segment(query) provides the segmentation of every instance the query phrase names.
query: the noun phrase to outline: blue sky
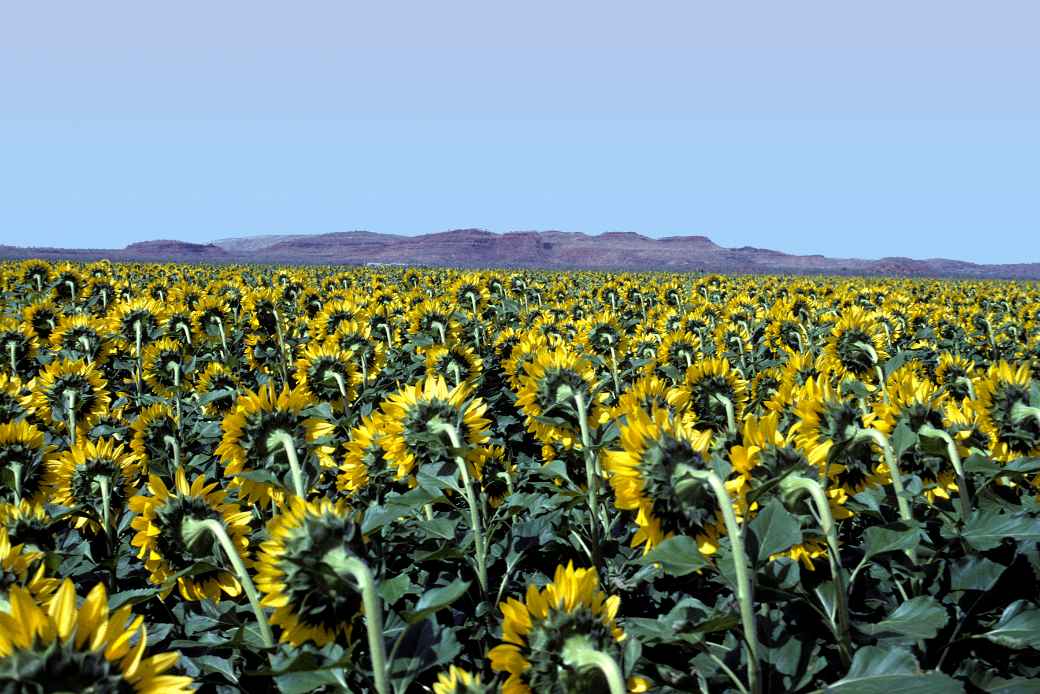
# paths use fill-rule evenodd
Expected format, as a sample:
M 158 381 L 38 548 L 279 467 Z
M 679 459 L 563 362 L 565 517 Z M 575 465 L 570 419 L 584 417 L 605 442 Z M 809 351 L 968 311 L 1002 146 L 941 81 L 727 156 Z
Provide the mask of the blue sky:
M 110 248 L 157 237 L 197 241 L 266 233 L 313 233 L 357 229 L 413 234 L 459 227 L 641 232 L 648 235 L 703 234 L 726 246 L 752 245 L 837 256 L 944 256 L 984 262 L 1040 261 L 1040 41 L 1040 5 L 1034 2 L 790 2 L 786 3 L 628 2 L 302 2 L 139 3 L 99 1 L 88 4 L 9 3 L 0 10 L 0 243 Z

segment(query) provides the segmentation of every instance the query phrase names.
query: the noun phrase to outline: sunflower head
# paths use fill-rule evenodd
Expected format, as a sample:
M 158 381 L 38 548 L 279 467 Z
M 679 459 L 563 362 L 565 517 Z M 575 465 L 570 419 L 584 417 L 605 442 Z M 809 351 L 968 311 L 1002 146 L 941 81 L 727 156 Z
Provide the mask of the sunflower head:
M 87 439 L 80 439 L 73 448 L 56 457 L 51 463 L 47 476 L 47 483 L 54 503 L 72 508 L 95 510 L 99 517 L 105 512 L 103 505 L 107 503 L 109 512 L 117 513 L 122 511 L 135 490 L 140 471 L 140 461 L 129 448 L 110 439 L 101 438 L 97 442 Z M 78 515 L 73 521 L 76 528 L 85 528 L 94 534 L 102 529 L 96 521 Z
M 590 426 L 607 414 L 598 407 L 607 397 L 596 388 L 596 373 L 591 363 L 567 347 L 561 346 L 553 350 L 541 349 L 525 367 L 526 376 L 521 379 L 522 385 L 517 398 L 517 404 L 525 413 L 529 429 L 544 443 L 557 439 L 570 448 L 581 443 L 581 425 L 577 403 L 579 397 L 586 409 L 586 423 Z
M 35 426 L 22 419 L 0 424 L 0 501 L 16 503 L 20 500 L 27 500 L 33 503 L 43 502 L 46 473 L 53 457 L 54 447 L 47 444 L 44 433 Z
M 269 540 L 262 544 L 258 562 L 257 587 L 264 595 L 262 604 L 276 609 L 270 623 L 282 628 L 281 640 L 298 646 L 311 640 L 319 646 L 349 638 L 353 622 L 361 608 L 361 597 L 355 580 L 346 562 L 364 552 L 362 536 L 348 507 L 342 502 L 333 503 L 327 500 L 308 502 L 293 496 L 286 507 L 267 526 Z
M 342 412 L 352 403 L 356 396 L 356 384 L 362 378 L 349 354 L 335 347 L 318 344 L 309 344 L 303 351 L 296 363 L 296 379 L 299 387 L 304 389 L 310 400 L 330 403 L 334 410 Z
M 256 392 L 248 391 L 239 396 L 235 410 L 223 419 L 223 437 L 216 451 L 225 466 L 225 474 L 233 478 L 232 485 L 240 488 L 248 501 L 257 502 L 266 507 L 273 500 L 279 501 L 291 486 L 292 469 L 286 446 L 294 446 L 297 458 L 305 478 L 317 479 L 320 468 L 334 466 L 331 456 L 334 449 L 326 440 L 335 430 L 332 424 L 307 412 L 312 401 L 301 387 L 276 391 L 274 383 L 268 383 Z M 261 475 L 243 476 L 242 471 L 255 471 Z
M 739 421 L 748 400 L 747 383 L 726 358 L 716 357 L 698 361 L 686 370 L 683 382 L 670 392 L 669 401 L 679 411 L 692 411 L 699 426 L 723 433 L 730 427 L 730 414 L 735 422 Z
M 179 654 L 172 652 L 145 657 L 147 638 L 143 618 L 134 616 L 128 606 L 109 613 L 107 592 L 103 584 L 96 585 L 78 608 L 74 585 L 66 578 L 51 599 L 42 599 L 27 589 L 16 586 L 10 589 L 9 608 L 0 612 L 0 673 L 15 672 L 19 673 L 16 679 L 0 674 L 0 685 L 10 691 L 84 691 L 129 692 L 176 694 L 193 691 L 191 678 L 166 674 L 176 663 Z
M 360 424 L 350 430 L 346 438 L 345 452 L 336 484 L 338 490 L 345 493 L 352 504 L 360 508 L 367 507 L 370 501 L 380 502 L 397 474 L 390 475 L 391 469 L 388 463 L 386 447 L 388 432 L 383 422 L 381 413 L 376 411 L 364 418 Z
M 493 690 L 484 684 L 479 675 L 474 675 L 459 667 L 452 665 L 447 672 L 439 673 L 437 681 L 433 685 L 433 694 L 487 694 Z
M 499 606 L 503 615 L 502 643 L 489 652 L 492 670 L 509 674 L 502 690 L 504 694 L 529 694 L 536 691 L 569 692 L 588 694 L 605 691 L 607 686 L 599 670 L 581 671 L 566 664 L 563 655 L 564 647 L 575 639 L 619 661 L 625 634 L 615 621 L 621 600 L 616 596 L 609 597 L 600 591 L 595 569 L 577 569 L 570 562 L 566 567 L 558 566 L 552 583 L 540 590 L 534 585 L 529 585 L 524 602 L 511 598 Z M 645 691 L 645 681 L 639 678 L 630 678 L 627 685 L 630 692 Z
M 975 408 L 979 413 L 983 430 L 994 440 L 991 453 L 998 460 L 1009 461 L 1020 456 L 1040 455 L 1040 417 L 1036 408 L 1040 405 L 1040 395 L 1032 381 L 1029 365 L 1023 363 L 1014 368 L 1004 360 L 992 365 L 977 387 Z
M 639 409 L 629 412 L 620 426 L 621 450 L 605 452 L 604 465 L 615 493 L 615 502 L 618 508 L 636 511 L 637 531 L 632 541 L 633 547 L 642 545 L 646 553 L 666 538 L 676 534 L 689 534 L 697 539 L 704 554 L 714 553 L 721 528 L 721 509 L 707 484 L 687 484 L 680 490 L 685 470 L 702 470 L 708 468 L 708 451 L 711 441 L 711 431 L 698 431 L 663 409 L 654 409 L 651 414 Z
M 884 330 L 877 316 L 861 307 L 853 306 L 845 311 L 834 325 L 825 347 L 821 361 L 822 367 L 833 372 L 841 379 L 855 379 L 865 382 L 870 382 L 876 379 L 875 368 L 887 358 L 886 341 Z
M 56 545 L 56 537 L 51 525 L 51 519 L 42 503 L 33 503 L 24 500 L 17 504 L 9 503 L 0 504 L 0 525 L 8 534 L 12 545 L 23 545 L 28 549 L 35 551 L 52 551 Z
M 444 425 L 453 427 L 462 446 L 471 448 L 464 455 L 471 456 L 474 448 L 483 444 L 488 438 L 487 428 L 491 422 L 482 416 L 488 407 L 478 398 L 472 397 L 470 389 L 464 384 L 449 390 L 443 378 L 436 376 L 392 394 L 381 406 L 387 437 L 385 447 L 387 458 L 397 469 L 397 479 L 411 479 L 418 467 L 431 466 L 435 470 L 446 466 L 454 470 L 456 451 Z
M 235 404 L 239 388 L 238 380 L 232 372 L 220 362 L 210 362 L 197 378 L 196 391 L 204 401 L 202 405 L 202 412 L 209 417 L 219 416 L 223 417 L 231 411 Z
M 203 562 L 219 567 L 224 565 L 223 557 L 210 534 L 196 532 L 199 522 L 213 520 L 222 524 L 240 554 L 244 556 L 248 547 L 250 511 L 242 511 L 235 505 L 225 501 L 226 494 L 217 483 L 206 484 L 204 477 L 198 477 L 189 485 L 183 470 L 176 471 L 174 489 L 169 489 L 156 474 L 149 477 L 149 494 L 141 494 L 129 499 L 130 510 L 135 514 L 130 526 L 138 531 L 130 543 L 139 549 L 138 557 L 144 560 L 152 584 L 163 585 L 181 572 Z M 222 568 L 214 568 L 205 572 L 178 576 L 176 580 L 181 597 L 190 601 L 207 599 L 218 601 L 224 593 L 233 597 L 240 594 L 241 587 L 233 572 Z
M 43 369 L 36 381 L 30 404 L 56 427 L 67 429 L 70 412 L 74 413 L 77 436 L 86 431 L 106 412 L 110 401 L 106 382 L 95 365 L 81 360 L 54 360 Z

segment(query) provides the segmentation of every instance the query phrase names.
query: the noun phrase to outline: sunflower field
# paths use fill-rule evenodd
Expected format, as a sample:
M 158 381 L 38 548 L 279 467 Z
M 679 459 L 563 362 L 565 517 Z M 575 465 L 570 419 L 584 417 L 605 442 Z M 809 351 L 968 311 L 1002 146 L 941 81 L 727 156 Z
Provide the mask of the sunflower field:
M 0 262 L 0 692 L 374 692 L 381 694 L 704 692 L 1040 692 L 1040 289 L 1035 284 L 961 281 L 379 268 L 81 264 Z

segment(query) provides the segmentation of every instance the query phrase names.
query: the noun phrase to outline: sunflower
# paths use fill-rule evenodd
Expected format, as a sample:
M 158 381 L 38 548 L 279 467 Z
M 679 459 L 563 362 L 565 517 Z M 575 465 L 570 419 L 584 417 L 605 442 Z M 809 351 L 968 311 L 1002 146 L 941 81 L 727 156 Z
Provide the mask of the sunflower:
M 257 588 L 263 595 L 261 604 L 275 609 L 270 624 L 281 627 L 281 641 L 299 646 L 311 640 L 319 647 L 338 640 L 350 639 L 354 619 L 361 611 L 361 597 L 353 577 L 344 566 L 345 560 L 363 553 L 363 542 L 360 530 L 353 521 L 350 510 L 343 501 L 333 503 L 325 499 L 311 503 L 293 496 L 284 510 L 267 524 L 268 540 L 262 543 L 257 563 Z
M 96 442 L 89 440 L 81 440 L 71 449 L 54 458 L 49 466 L 46 483 L 50 490 L 50 499 L 53 503 L 75 509 L 102 509 L 101 514 L 121 513 L 130 497 L 134 494 L 140 471 L 140 461 L 129 449 L 111 439 L 100 439 Z M 77 515 L 72 521 L 76 528 L 85 528 L 92 533 L 98 533 L 102 528 L 96 521 Z M 107 501 L 107 508 L 102 507 Z
M 22 314 L 24 322 L 40 342 L 49 343 L 49 338 L 63 313 L 49 298 L 32 303 L 24 309 Z
M 451 307 L 440 301 L 424 300 L 410 310 L 409 330 L 412 338 L 424 338 L 431 341 L 445 343 L 451 338 L 456 338 L 461 327 L 455 319 Z
M 132 424 L 131 449 L 141 463 L 142 472 L 146 474 L 152 470 L 161 471 L 166 474 L 167 479 L 172 480 L 173 460 L 173 450 L 175 445 L 182 464 L 191 459 L 195 453 L 201 453 L 201 450 L 186 450 L 180 435 L 176 417 L 168 404 L 158 403 L 142 410 Z
M 36 361 L 37 345 L 36 338 L 29 324 L 24 322 L 20 323 L 12 319 L 2 319 L 0 323 L 0 372 L 5 372 L 12 377 L 20 376 L 30 378 L 36 373 L 37 367 Z
M 47 444 L 44 433 L 35 426 L 23 420 L 18 420 L 0 424 L 0 501 L 11 502 L 28 501 L 33 504 L 42 502 L 44 498 L 46 473 L 52 459 L 55 447 Z
M 212 362 L 197 376 L 195 391 L 203 401 L 202 410 L 207 417 L 222 417 L 232 410 L 235 404 L 239 390 L 239 383 L 234 374 L 221 362 Z
M 449 390 L 443 378 L 436 376 L 411 386 L 406 386 L 383 402 L 381 408 L 387 438 L 384 445 L 387 461 L 397 469 L 396 476 L 399 480 L 408 479 L 411 483 L 419 467 L 431 466 L 435 470 L 446 465 L 455 470 L 455 453 L 450 441 L 443 436 L 442 425 L 451 425 L 457 433 L 462 444 L 474 447 L 483 445 L 488 438 L 489 421 L 483 417 L 487 407 L 480 399 L 472 396 L 471 389 L 464 384 Z
M 61 318 L 48 339 L 54 351 L 69 359 L 82 359 L 89 362 L 106 363 L 115 350 L 115 346 L 109 338 L 109 334 L 103 320 L 84 315 L 68 315 Z
M 781 490 L 776 486 L 786 477 L 799 476 L 814 480 L 824 486 L 833 519 L 844 519 L 853 515 L 844 507 L 848 493 L 839 486 L 828 486 L 824 478 L 827 471 L 826 461 L 828 448 L 819 444 L 805 450 L 798 444 L 796 433 L 792 431 L 785 433 L 780 430 L 778 413 L 773 412 L 762 417 L 750 416 L 745 418 L 742 429 L 742 442 L 730 449 L 730 461 L 739 479 L 738 504 L 747 514 L 753 514 L 761 505 L 756 498 L 761 493 Z M 817 537 L 798 544 L 781 554 L 799 561 L 809 570 L 814 570 L 813 560 L 826 554 L 826 538 Z M 812 518 L 814 514 L 803 497 L 792 505 L 784 499 L 786 505 L 803 521 Z M 814 530 L 815 526 L 803 530 Z
M 312 343 L 306 346 L 296 364 L 295 376 L 299 388 L 303 389 L 308 400 L 329 403 L 336 412 L 342 412 L 356 399 L 356 384 L 362 378 L 349 354 L 335 347 Z
M 1040 417 L 1036 409 L 1040 402 L 1034 401 L 1035 395 L 1029 365 L 1024 363 L 1014 367 L 1003 360 L 990 366 L 985 377 L 977 384 L 975 408 L 979 413 L 983 430 L 993 442 L 990 452 L 995 459 L 1007 462 L 1019 457 L 1040 455 Z
M 462 668 L 452 665 L 447 672 L 439 673 L 437 681 L 433 685 L 433 694 L 484 694 L 491 690 L 483 684 L 479 675 L 472 674 Z
M 20 586 L 37 599 L 46 602 L 57 588 L 58 580 L 46 576 L 46 565 L 43 552 L 15 540 L 14 544 L 6 526 L 0 526 L 0 613 L 10 606 L 9 590 L 14 586 Z M 0 633 L 0 653 L 3 647 L 2 633 Z M 0 674 L 0 686 L 4 677 Z
M 485 446 L 478 449 L 472 459 L 476 477 L 487 500 L 488 505 L 492 508 L 497 508 L 501 505 L 510 491 L 512 480 L 516 473 L 516 466 L 507 459 L 506 449 L 501 446 Z
M 224 300 L 217 296 L 209 295 L 202 298 L 191 312 L 191 316 L 195 329 L 194 333 L 203 337 L 210 342 L 226 347 L 234 323 L 233 314 Z
M 806 383 L 795 395 L 796 402 L 795 413 L 798 418 L 792 430 L 801 449 L 812 451 L 818 446 L 826 450 L 827 472 L 825 476 L 851 496 L 859 493 L 868 487 L 885 485 L 890 481 L 885 467 L 880 461 L 872 443 L 856 437 L 858 430 L 864 426 L 864 415 L 853 397 L 843 395 L 825 375 Z
M 309 330 L 312 342 L 321 343 L 328 339 L 337 329 L 341 323 L 358 320 L 361 314 L 360 308 L 353 300 L 345 298 L 338 298 L 327 302 L 319 313 L 309 322 Z
M 366 383 L 372 383 L 386 365 L 386 346 L 380 339 L 379 333 L 374 333 L 372 328 L 363 322 L 355 321 L 346 321 L 338 325 L 336 331 L 326 340 L 327 344 L 347 354 L 354 362 L 359 375 L 358 383 L 364 375 Z
M 675 484 L 676 468 L 682 465 L 704 470 L 711 441 L 711 432 L 697 430 L 670 415 L 666 409 L 655 409 L 650 414 L 639 409 L 626 413 L 625 422 L 619 426 L 622 450 L 607 451 L 604 455 L 604 466 L 615 494 L 615 504 L 619 509 L 636 511 L 637 531 L 631 542 L 634 548 L 642 545 L 645 554 L 665 539 L 676 534 L 688 534 L 695 537 L 703 554 L 714 554 L 723 525 L 722 513 L 714 496 L 706 486 L 699 488 L 696 503 L 680 496 Z
M 832 372 L 841 380 L 854 379 L 867 383 L 876 380 L 876 369 L 887 357 L 885 332 L 877 315 L 856 305 L 845 310 L 832 329 L 821 356 L 820 368 Z
M 163 305 L 145 297 L 118 303 L 109 320 L 109 331 L 118 334 L 128 345 L 137 345 L 139 339 L 143 343 L 159 333 L 165 319 Z
M 171 652 L 144 657 L 147 640 L 147 631 L 142 617 L 135 617 L 127 606 L 110 613 L 108 605 L 109 596 L 103 584 L 97 583 L 77 610 L 74 584 L 66 578 L 50 600 L 42 600 L 27 589 L 16 586 L 10 589 L 8 610 L 0 611 L 0 688 L 6 691 L 77 691 L 138 692 L 156 694 L 176 694 L 193 691 L 191 678 L 166 674 L 176 663 L 179 653 Z
M 525 376 L 521 379 L 521 387 L 517 395 L 517 405 L 526 415 L 528 429 L 544 444 L 558 439 L 567 449 L 581 446 L 581 424 L 575 400 L 580 397 L 586 408 L 588 426 L 606 422 L 609 413 L 600 405 L 606 400 L 606 394 L 598 391 L 595 370 L 591 362 L 567 347 L 561 346 L 553 350 L 542 349 L 524 366 Z
M 360 507 L 367 506 L 367 501 L 372 497 L 378 502 L 382 497 L 384 477 L 389 470 L 386 447 L 388 434 L 381 412 L 376 411 L 365 417 L 359 425 L 350 430 L 344 458 L 340 465 L 336 486 L 339 491 L 345 492 L 350 500 Z
M 420 347 L 417 351 L 424 360 L 426 377 L 440 376 L 447 382 L 457 385 L 464 383 L 474 387 L 478 384 L 483 366 L 482 361 L 470 346 L 450 339 L 446 345 L 436 344 L 426 347 Z
M 286 436 L 291 437 L 303 475 L 316 479 L 318 468 L 335 466 L 331 456 L 334 448 L 323 440 L 335 430 L 331 423 L 305 413 L 312 403 L 305 391 L 298 387 L 290 390 L 286 387 L 279 393 L 272 382 L 254 392 L 249 390 L 240 395 L 234 411 L 226 415 L 222 423 L 223 437 L 216 451 L 225 467 L 225 475 L 233 478 L 231 485 L 240 488 L 247 502 L 257 502 L 266 508 L 272 500 L 281 501 L 285 490 L 293 488 L 288 482 L 292 473 L 284 442 Z M 253 471 L 264 471 L 279 481 L 259 481 L 240 474 Z
M 683 381 L 669 393 L 669 402 L 677 411 L 691 410 L 696 417 L 699 425 L 720 433 L 733 428 L 743 415 L 748 398 L 746 382 L 737 370 L 732 367 L 727 359 L 718 357 L 697 361 L 686 370 Z M 732 422 L 729 421 L 732 409 Z
M 661 340 L 656 353 L 657 367 L 669 366 L 678 374 L 682 374 L 701 358 L 702 340 L 694 333 L 684 330 L 679 330 L 674 332 L 670 332 Z
M 16 545 L 25 545 L 28 549 L 43 551 L 51 551 L 55 548 L 57 538 L 51 526 L 51 520 L 43 503 L 33 503 L 23 500 L 19 504 L 7 503 L 0 504 L 0 526 L 6 530 L 12 543 Z
M 139 548 L 138 557 L 144 561 L 151 583 L 162 586 L 175 577 L 181 597 L 190 601 L 206 599 L 219 601 L 223 593 L 236 598 L 242 591 L 234 572 L 222 568 L 184 575 L 177 575 L 203 562 L 219 568 L 223 563 L 222 555 L 209 534 L 203 534 L 193 543 L 186 542 L 184 530 L 185 521 L 215 520 L 221 523 L 241 555 L 245 556 L 249 541 L 251 513 L 225 501 L 226 493 L 217 483 L 206 484 L 205 478 L 197 476 L 189 486 L 183 469 L 176 471 L 174 489 L 170 491 L 157 475 L 149 475 L 148 494 L 140 494 L 131 498 L 127 504 L 134 515 L 130 526 L 137 531 L 130 544 Z
M 52 284 L 55 299 L 60 302 L 68 302 L 74 304 L 81 296 L 85 282 L 81 274 L 70 263 L 64 263 L 59 267 L 59 271 Z
M 534 584 L 528 586 L 525 602 L 510 598 L 499 605 L 503 615 L 502 642 L 488 653 L 493 671 L 508 673 L 508 678 L 502 688 L 503 694 L 530 694 L 537 691 L 589 692 L 606 690 L 606 683 L 598 670 L 582 672 L 565 664 L 562 652 L 566 643 L 572 639 L 581 639 L 591 647 L 620 661 L 626 634 L 615 622 L 621 599 L 617 596 L 608 597 L 600 590 L 595 569 L 576 569 L 571 562 L 566 567 L 557 566 L 553 582 L 540 591 Z M 640 677 L 630 677 L 627 683 L 629 692 L 647 691 L 648 682 Z
M 184 372 L 186 359 L 184 355 L 183 347 L 178 341 L 168 338 L 161 338 L 150 343 L 143 349 L 142 364 L 142 373 L 144 381 L 149 385 L 153 392 L 161 397 L 171 397 L 176 393 L 177 387 L 183 383 Z
M 70 413 L 74 416 L 77 437 L 88 430 L 107 410 L 110 400 L 107 390 L 107 384 L 95 366 L 80 360 L 55 360 L 45 367 L 36 380 L 34 391 L 28 403 L 48 422 L 67 431 Z

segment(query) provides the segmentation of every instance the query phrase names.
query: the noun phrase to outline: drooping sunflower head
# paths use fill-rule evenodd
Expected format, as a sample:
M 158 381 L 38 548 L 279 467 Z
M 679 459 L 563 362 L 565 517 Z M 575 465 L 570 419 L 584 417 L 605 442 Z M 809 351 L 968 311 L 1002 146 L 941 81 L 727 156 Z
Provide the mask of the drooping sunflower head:
M 581 424 L 578 404 L 579 398 L 586 411 L 586 424 L 591 427 L 607 414 L 597 406 L 605 400 L 605 394 L 597 389 L 596 372 L 591 362 L 563 345 L 553 350 L 542 349 L 524 366 L 525 372 L 517 398 L 517 404 L 526 415 L 528 428 L 543 443 L 558 439 L 568 447 L 581 445 Z
M 163 473 L 172 468 L 173 451 L 176 445 L 181 461 L 188 461 L 195 452 L 185 445 L 185 441 L 180 435 L 175 413 L 168 404 L 158 403 L 142 410 L 131 426 L 132 435 L 131 449 L 141 463 L 143 473 L 147 474 L 150 470 Z M 172 475 L 167 478 L 172 481 Z
M 171 491 L 156 474 L 149 477 L 148 494 L 139 494 L 129 500 L 129 508 L 135 514 L 130 526 L 138 531 L 130 543 L 139 549 L 138 557 L 144 560 L 146 569 L 150 572 L 149 580 L 156 585 L 163 585 L 173 576 L 202 562 L 222 568 L 226 560 L 210 534 L 194 532 L 199 523 L 212 520 L 222 525 L 241 555 L 245 555 L 249 542 L 249 521 L 252 514 L 225 501 L 226 493 L 217 483 L 206 484 L 205 477 L 196 477 L 189 486 L 183 468 L 175 473 L 175 485 Z M 224 568 L 214 569 L 176 577 L 179 593 L 185 600 L 194 601 L 205 599 L 219 601 L 223 593 L 233 597 L 240 595 L 241 587 L 234 573 Z
M 698 361 L 686 370 L 683 382 L 670 392 L 669 399 L 672 405 L 680 411 L 689 410 L 696 416 L 698 425 L 720 433 L 726 431 L 741 418 L 748 400 L 747 383 L 726 358 L 717 357 Z
M 1022 456 L 1034 456 L 1040 454 L 1040 416 L 1037 409 L 1040 405 L 1037 400 L 1036 389 L 1032 381 L 1029 365 L 1024 363 L 1014 367 L 1003 360 L 990 366 L 985 377 L 979 383 L 976 389 L 976 408 L 980 415 L 983 430 L 993 439 L 991 454 L 999 460 L 1009 461 Z
M 604 311 L 581 321 L 577 327 L 582 342 L 592 352 L 607 360 L 613 351 L 615 360 L 620 360 L 621 354 L 627 350 L 628 337 L 622 328 L 617 316 L 612 311 Z
M 409 330 L 413 338 L 424 338 L 435 342 L 446 343 L 449 338 L 456 338 L 460 327 L 458 322 L 454 317 L 451 308 L 443 302 L 430 300 L 422 300 L 409 311 Z
M 385 445 L 387 440 L 388 432 L 382 422 L 382 415 L 378 410 L 363 419 L 361 423 L 350 430 L 346 437 L 346 442 L 340 449 L 344 455 L 339 467 L 340 471 L 336 483 L 337 489 L 346 494 L 351 503 L 359 507 L 366 507 L 370 500 L 380 502 L 390 483 L 390 468 L 387 461 Z
M 16 586 L 24 588 L 34 597 L 47 601 L 59 584 L 56 579 L 48 577 L 43 552 L 38 548 L 26 545 L 11 536 L 6 526 L 0 524 L 0 612 L 10 608 L 10 589 Z M 3 684 L 3 675 L 0 675 L 0 684 Z M 0 651 L 4 643 L 0 639 Z
M 302 388 L 310 400 L 330 403 L 334 410 L 343 412 L 356 397 L 357 383 L 361 378 L 353 361 L 348 354 L 335 347 L 312 343 L 306 346 L 296 364 L 296 380 L 299 388 Z
M 496 508 L 501 505 L 511 488 L 511 481 L 515 473 L 515 465 L 508 460 L 505 447 L 499 446 L 484 446 L 477 450 L 472 460 L 476 472 L 475 476 L 478 480 L 490 506 Z
M 49 340 L 54 351 L 69 359 L 82 359 L 88 362 L 106 363 L 116 347 L 111 341 L 103 320 L 86 315 L 74 314 L 61 317 Z
M 827 469 L 835 484 L 843 488 L 852 496 L 867 487 L 885 483 L 888 477 L 879 471 L 880 459 L 872 444 L 858 437 L 858 431 L 864 427 L 864 414 L 853 397 L 847 396 L 824 375 L 802 385 L 796 395 L 797 403 L 795 410 L 798 419 L 792 430 L 802 450 L 813 451 L 820 446 L 826 453 Z
M 143 343 L 160 332 L 164 319 L 164 310 L 162 305 L 146 297 L 143 297 L 119 303 L 109 317 L 109 330 L 119 335 L 127 344 L 136 346 L 139 341 Z
M 661 341 L 657 349 L 657 367 L 669 366 L 679 374 L 683 374 L 696 362 L 701 358 L 701 351 L 702 347 L 701 340 L 696 334 L 683 330 L 669 332 Z
M 334 641 L 344 641 L 350 637 L 352 625 L 361 608 L 360 592 L 348 566 L 350 559 L 364 555 L 363 539 L 349 508 L 341 501 L 334 504 L 327 500 L 308 502 L 293 496 L 286 507 L 267 526 L 269 540 L 262 543 L 258 563 L 257 587 L 263 595 L 262 604 L 275 610 L 270 623 L 281 627 L 281 641 L 298 646 L 308 641 L 323 646 Z
M 106 382 L 95 365 L 79 360 L 54 360 L 44 368 L 37 379 L 30 403 L 51 425 L 67 430 L 70 412 L 74 414 L 77 436 L 90 428 L 106 411 L 110 401 Z
M 840 379 L 855 379 L 868 383 L 876 380 L 875 368 L 887 358 L 886 340 L 884 330 L 876 315 L 858 306 L 854 306 L 845 310 L 834 325 L 828 338 L 821 359 L 821 368 L 833 373 Z
M 59 308 L 49 298 L 32 303 L 23 310 L 23 321 L 32 331 L 38 340 L 49 344 L 49 337 L 57 325 L 62 314 Z
M 353 361 L 359 384 L 363 378 L 368 383 L 373 383 L 378 375 L 386 365 L 386 343 L 380 339 L 380 334 L 376 332 L 366 323 L 359 321 L 343 321 L 326 341 L 327 345 L 340 351 Z
M 8 534 L 11 544 L 16 545 L 24 545 L 28 550 L 37 551 L 51 551 L 55 548 L 57 538 L 51 525 L 52 521 L 43 504 L 22 500 L 19 504 L 5 503 L 0 504 L 0 525 Z
M 232 311 L 224 300 L 217 296 L 209 295 L 202 298 L 192 311 L 191 315 L 195 329 L 194 333 L 213 343 L 219 344 L 230 339 L 232 329 L 234 328 Z
M 595 569 L 577 569 L 570 563 L 556 568 L 553 582 L 540 591 L 536 585 L 529 585 L 524 602 L 511 598 L 500 605 L 503 616 L 502 643 L 489 652 L 492 670 L 509 674 L 502 690 L 503 694 L 528 694 L 539 691 L 591 694 L 606 691 L 607 685 L 598 669 L 581 671 L 566 664 L 563 655 L 564 646 L 576 640 L 620 661 L 621 647 L 626 635 L 615 621 L 621 599 L 615 595 L 609 597 L 600 590 Z M 645 691 L 646 681 L 634 676 L 628 680 L 628 692 Z
M 37 372 L 37 365 L 35 360 L 37 352 L 37 340 L 29 324 L 11 319 L 0 319 L 0 373 L 5 373 L 10 377 L 31 378 Z
M 411 479 L 419 467 L 430 466 L 437 470 L 446 465 L 455 470 L 455 452 L 447 427 L 453 428 L 460 447 L 478 447 L 487 440 L 490 421 L 483 417 L 487 407 L 479 398 L 472 397 L 470 389 L 464 384 L 449 390 L 443 378 L 435 376 L 412 386 L 406 386 L 383 402 L 381 407 L 387 438 L 385 445 L 387 460 L 397 468 L 397 479 Z
M 361 313 L 360 307 L 351 299 L 343 298 L 337 298 L 326 303 L 321 310 L 309 323 L 309 331 L 314 342 L 323 342 L 335 333 L 341 323 L 358 320 Z
M 436 344 L 422 348 L 417 351 L 424 359 L 426 377 L 440 376 L 448 383 L 456 385 L 465 383 L 473 387 L 477 385 L 483 368 L 483 364 L 480 358 L 469 345 L 451 339 L 446 345 Z
M 225 467 L 225 475 L 233 478 L 231 485 L 240 487 L 245 498 L 266 507 L 272 500 L 281 501 L 285 489 L 291 489 L 292 470 L 287 447 L 292 446 L 305 479 L 316 480 L 321 467 L 335 467 L 331 455 L 334 449 L 325 439 L 335 431 L 332 423 L 307 413 L 311 400 L 302 388 L 276 390 L 272 382 L 255 391 L 247 391 L 239 397 L 235 410 L 225 417 L 222 424 L 223 437 L 216 451 Z M 261 471 L 273 477 L 273 481 L 262 481 L 239 475 L 244 471 Z
M 179 658 L 176 652 L 163 653 L 144 657 L 147 644 L 146 628 L 141 617 L 135 617 L 128 606 L 109 612 L 107 592 L 103 584 L 97 584 L 78 608 L 74 585 L 66 578 L 51 599 L 44 599 L 27 589 L 15 586 L 10 589 L 9 608 L 0 612 L 0 684 L 7 690 L 19 692 L 54 691 L 139 692 L 145 694 L 176 694 L 193 691 L 191 678 L 167 674 Z M 17 677 L 9 677 L 8 672 L 18 672 Z
M 175 393 L 179 384 L 183 384 L 185 364 L 186 360 L 183 347 L 178 341 L 165 337 L 149 343 L 143 350 L 142 363 L 142 370 L 143 378 L 155 394 L 164 397 L 169 397 Z
M 207 417 L 224 416 L 233 409 L 236 402 L 239 386 L 238 380 L 232 372 L 220 362 L 211 362 L 197 377 L 195 390 L 204 401 L 202 405 L 202 411 Z
M 122 512 L 136 488 L 140 471 L 140 461 L 129 448 L 111 439 L 100 439 L 96 442 L 85 438 L 79 440 L 74 447 L 54 458 L 50 464 L 46 482 L 53 502 L 70 508 L 92 510 L 100 518 L 105 512 L 103 506 L 107 504 L 109 513 L 114 515 Z M 102 528 L 96 521 L 82 516 L 76 516 L 72 521 L 76 528 L 83 528 L 92 533 L 98 533 Z
M 660 408 L 649 413 L 639 409 L 628 412 L 620 429 L 621 449 L 604 453 L 604 467 L 609 475 L 618 509 L 637 511 L 636 522 L 638 528 L 632 541 L 632 546 L 641 546 L 646 553 L 665 539 L 677 533 L 696 537 L 704 554 L 714 553 L 722 524 L 721 510 L 708 486 L 690 487 L 695 499 L 679 494 L 678 477 L 684 469 L 707 470 L 711 431 L 697 430 Z
M 47 444 L 44 433 L 35 426 L 22 419 L 0 424 L 0 501 L 16 503 L 20 500 L 27 500 L 34 504 L 42 501 L 44 496 L 46 472 L 53 456 L 54 447 Z

